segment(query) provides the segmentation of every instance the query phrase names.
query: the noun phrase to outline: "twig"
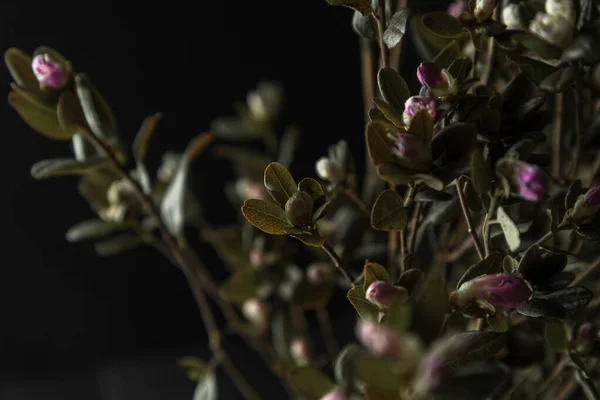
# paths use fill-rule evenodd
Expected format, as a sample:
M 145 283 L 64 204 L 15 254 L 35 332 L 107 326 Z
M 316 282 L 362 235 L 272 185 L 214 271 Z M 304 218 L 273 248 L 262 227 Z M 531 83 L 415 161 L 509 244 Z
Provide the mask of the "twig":
M 484 259 L 484 253 L 480 242 L 476 232 L 473 228 L 471 217 L 470 213 L 467 206 L 462 189 L 460 186 L 460 178 L 456 180 L 456 186 L 460 204 L 463 212 L 468 231 L 471 237 L 480 259 Z
M 561 166 L 560 162 L 561 154 L 561 144 L 563 107 L 564 93 L 557 93 L 554 97 L 554 108 L 553 121 L 552 142 L 553 153 L 552 160 L 552 176 L 556 179 L 560 180 L 561 176 Z
M 333 365 L 336 359 L 339 349 L 333 330 L 330 320 L 328 312 L 326 308 L 319 308 L 316 310 L 316 314 L 320 330 L 332 365 Z
M 342 274 L 351 286 L 353 286 L 353 281 L 348 271 L 344 267 L 343 263 L 339 257 L 335 252 L 331 246 L 325 241 L 321 247 L 330 258 L 334 265 Z
M 499 197 L 494 194 L 491 198 L 490 205 L 488 211 L 485 216 L 483 224 L 483 231 L 482 233 L 484 246 L 485 256 L 489 256 L 491 251 L 491 230 L 490 221 L 493 220 L 495 215 Z
M 599 267 L 600 267 L 600 258 L 598 258 L 590 264 L 588 268 L 582 271 L 578 274 L 577 274 L 575 278 L 569 285 L 569 286 L 573 286 L 577 284 L 583 280 Z
M 575 147 L 575 151 L 571 165 L 569 175 L 571 179 L 575 178 L 579 164 L 581 155 L 581 139 L 582 131 L 581 129 L 583 108 L 581 104 L 581 88 L 579 84 L 575 91 L 575 102 L 574 106 L 575 112 L 575 136 L 576 140 Z
M 374 60 L 371 42 L 361 38 L 360 45 L 361 65 L 363 104 L 365 116 L 365 121 L 369 120 L 368 112 L 373 106 L 372 100 L 375 96 L 374 74 Z M 371 161 L 369 156 L 367 147 L 365 145 L 365 178 L 363 186 L 363 197 L 369 203 L 372 201 L 371 196 L 377 184 L 378 179 L 375 167 Z
M 398 244 L 400 244 L 402 258 L 405 250 L 404 247 L 404 236 L 402 230 L 398 236 L 396 231 L 391 230 L 388 234 L 387 268 L 392 281 L 396 281 L 397 257 L 397 253 Z
M 369 217 L 370 217 L 370 211 L 369 209 L 361 199 L 351 190 L 347 188 L 343 188 L 342 192 L 347 198 L 353 202 L 362 213 Z
M 416 237 L 418 226 L 417 226 L 419 218 L 421 213 L 421 209 L 422 203 L 418 202 L 415 206 L 413 211 L 413 215 L 410 224 L 410 234 L 408 238 L 407 247 L 408 254 L 414 253 L 415 249 Z
M 387 54 L 386 46 L 383 39 L 383 35 L 385 30 L 385 0 L 379 0 L 378 7 L 379 15 L 372 11 L 372 15 L 376 22 L 378 30 L 378 40 L 380 51 L 381 67 L 384 68 L 388 65 Z
M 488 48 L 486 56 L 486 61 L 485 68 L 481 77 L 481 81 L 484 86 L 489 86 L 491 79 L 493 75 L 495 64 L 495 52 L 496 46 L 494 37 L 490 37 L 488 41 Z M 502 2 L 499 2 L 498 6 L 494 9 L 493 16 L 494 19 L 497 19 L 497 15 L 501 6 Z
M 400 62 L 402 54 L 404 40 L 404 36 L 400 41 L 395 47 L 390 50 L 389 66 L 399 72 L 400 72 Z M 397 0 L 397 7 L 396 12 L 402 9 L 406 9 L 408 6 L 408 0 Z

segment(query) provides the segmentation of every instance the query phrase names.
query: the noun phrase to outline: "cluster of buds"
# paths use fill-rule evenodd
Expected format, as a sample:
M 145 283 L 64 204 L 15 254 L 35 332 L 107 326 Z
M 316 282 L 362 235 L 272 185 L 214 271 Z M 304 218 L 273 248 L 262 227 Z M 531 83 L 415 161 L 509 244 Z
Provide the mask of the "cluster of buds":
M 434 97 L 422 96 L 411 96 L 405 103 L 405 109 L 403 114 L 403 118 L 405 125 L 409 126 L 413 118 L 418 112 L 422 110 L 426 110 L 434 121 L 436 117 L 436 105 Z
M 366 299 L 373 304 L 380 308 L 385 309 L 393 307 L 394 305 L 403 304 L 408 300 L 409 294 L 405 288 L 392 285 L 383 281 L 375 281 L 366 289 Z
M 441 69 L 438 65 L 432 62 L 422 62 L 417 70 L 417 77 L 420 83 L 429 90 L 430 93 L 435 97 L 448 100 L 458 93 L 458 84 L 455 78 L 451 75 L 449 71 L 445 69 Z
M 518 161 L 514 166 L 512 180 L 517 189 L 520 196 L 525 199 L 531 201 L 539 201 L 547 190 L 548 186 L 548 178 L 543 169 L 538 166 Z
M 600 339 L 599 335 L 599 331 L 593 324 L 589 322 L 584 322 L 579 328 L 575 337 L 575 343 L 578 351 L 583 354 L 587 353 L 594 348 L 595 343 Z
M 475 301 L 483 301 L 502 308 L 513 309 L 522 307 L 533 297 L 533 290 L 530 284 L 523 278 L 513 274 L 500 273 L 496 274 L 484 275 L 464 283 L 455 291 L 450 296 L 453 308 L 460 310 L 468 308 Z
M 50 54 L 42 54 L 34 57 L 32 61 L 32 69 L 38 81 L 42 87 L 46 87 L 54 89 L 59 89 L 65 86 L 68 77 L 66 69 L 62 64 L 51 58 Z
M 545 4 L 545 12 L 538 12 L 530 23 L 529 29 L 531 32 L 547 42 L 559 48 L 565 48 L 572 40 L 576 16 L 574 5 L 572 0 L 547 0 Z
M 419 172 L 427 171 L 432 163 L 432 153 L 430 147 L 414 134 L 408 133 L 398 133 L 393 138 L 392 154 L 396 156 L 402 164 L 414 171 Z

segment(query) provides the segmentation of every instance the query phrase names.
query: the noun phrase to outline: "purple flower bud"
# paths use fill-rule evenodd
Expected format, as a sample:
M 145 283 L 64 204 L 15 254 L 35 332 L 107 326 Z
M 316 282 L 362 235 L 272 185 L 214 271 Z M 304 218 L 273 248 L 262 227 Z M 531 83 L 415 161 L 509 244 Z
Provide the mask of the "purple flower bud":
M 366 299 L 370 302 L 381 308 L 389 308 L 395 305 L 404 303 L 408 298 L 408 293 L 406 289 L 402 287 L 397 287 L 383 281 L 374 281 L 368 288 L 366 292 Z
M 463 13 L 463 12 L 468 10 L 468 2 L 465 0 L 456 0 L 448 6 L 447 13 L 457 18 Z
M 424 171 L 428 169 L 432 162 L 432 155 L 431 150 L 428 145 L 427 145 L 415 135 L 410 133 L 398 133 L 395 138 L 392 149 L 392 153 L 402 161 L 407 167 L 417 171 Z
M 411 96 L 405 103 L 405 108 L 403 116 L 404 122 L 408 127 L 412 119 L 421 109 L 426 109 L 434 120 L 436 116 L 436 108 L 435 99 L 431 97 L 421 96 Z
M 520 196 L 525 199 L 531 201 L 538 201 L 547 190 L 548 180 L 546 173 L 540 167 L 522 162 L 518 162 L 515 168 L 513 177 L 514 183 L 518 190 Z
M 395 332 L 386 327 L 376 323 L 360 321 L 357 328 L 357 336 L 361 343 L 374 354 L 391 358 L 397 358 L 401 355 L 402 349 L 402 342 Z
M 330 282 L 334 277 L 334 273 L 332 268 L 330 264 L 322 262 L 316 262 L 309 265 L 306 272 L 307 279 L 309 283 L 314 286 L 319 286 L 326 283 Z
M 600 205 L 600 185 L 591 188 L 586 192 L 585 197 L 585 201 L 587 205 L 594 206 Z
M 456 94 L 458 90 L 458 86 L 453 76 L 446 70 L 431 62 L 422 62 L 417 70 L 417 78 L 423 86 L 427 87 L 432 95 L 436 97 L 447 97 Z
M 39 55 L 33 58 L 32 63 L 32 69 L 37 79 L 40 83 L 52 88 L 58 89 L 64 86 L 66 82 L 67 76 L 64 66 L 54 60 L 47 54 Z
M 348 398 L 344 392 L 340 387 L 335 387 L 333 390 L 321 398 L 320 400 L 348 400 Z
M 504 273 L 497 273 L 499 274 L 484 275 L 462 284 L 456 292 L 455 301 L 459 307 L 463 307 L 469 304 L 473 300 L 482 300 L 487 301 L 497 306 L 507 308 L 520 308 L 530 300 L 533 294 L 533 290 L 530 284 L 522 278 L 516 275 Z

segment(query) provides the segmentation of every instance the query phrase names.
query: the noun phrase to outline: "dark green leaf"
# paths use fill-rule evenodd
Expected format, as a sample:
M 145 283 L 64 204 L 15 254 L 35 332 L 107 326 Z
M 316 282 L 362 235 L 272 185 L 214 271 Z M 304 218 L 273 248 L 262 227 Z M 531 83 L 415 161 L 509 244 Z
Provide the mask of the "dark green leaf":
M 110 256 L 115 255 L 124 251 L 136 248 L 144 244 L 146 242 L 141 237 L 137 235 L 129 234 L 125 233 L 114 238 L 108 239 L 95 243 L 95 249 L 98 254 L 102 256 Z
M 370 159 L 374 165 L 378 165 L 382 163 L 390 161 L 392 159 L 391 148 L 387 134 L 395 130 L 394 126 L 390 124 L 376 120 L 368 123 L 366 127 L 366 141 Z
M 219 288 L 219 292 L 223 300 L 237 304 L 240 304 L 252 298 L 256 297 L 258 288 L 255 276 L 255 273 L 253 269 L 247 269 L 243 270 L 237 271 L 226 280 Z
M 524 47 L 536 53 L 544 59 L 555 59 L 560 58 L 561 54 L 562 53 L 560 49 L 550 44 L 536 35 L 526 32 L 518 32 L 512 35 L 512 39 Z
M 335 361 L 334 366 L 334 375 L 337 381 L 343 383 L 347 385 L 353 381 L 354 375 L 354 365 L 356 357 L 363 351 L 361 347 L 355 344 L 349 344 L 344 347 L 339 353 Z
M 556 68 L 550 65 L 540 61 L 525 57 L 515 54 L 511 54 L 507 56 L 518 65 L 525 76 L 533 83 L 539 87 L 541 83 L 548 76 L 556 71 Z
M 545 320 L 556 320 L 565 318 L 566 314 L 566 310 L 562 305 L 545 299 L 533 298 L 524 306 L 517 310 L 519 313 L 532 318 L 542 318 Z
M 540 84 L 540 88 L 546 91 L 555 93 L 559 92 L 563 92 L 570 88 L 574 83 L 578 77 L 578 74 L 582 71 L 572 66 L 569 66 L 559 69 L 555 72 L 547 76 Z
M 473 186 L 480 195 L 486 195 L 491 190 L 493 177 L 492 176 L 489 160 L 485 160 L 482 152 L 478 148 L 471 153 L 471 178 Z
M 76 95 L 71 90 L 64 90 L 60 96 L 57 108 L 57 115 L 59 123 L 64 130 L 77 130 L 79 126 L 86 126 L 85 117 L 80 103 Z
M 287 233 L 287 230 L 293 227 L 286 217 L 285 212 L 282 208 L 275 204 L 270 202 L 257 199 L 250 199 L 245 201 L 242 210 L 243 215 L 250 223 L 264 232 L 276 235 L 282 235 Z
M 11 75 L 17 85 L 31 92 L 39 92 L 39 83 L 36 78 L 31 66 L 32 64 L 32 57 L 17 48 L 9 48 L 4 55 L 4 60 Z
M 404 126 L 403 118 L 401 114 L 397 114 L 385 101 L 379 98 L 373 98 L 374 103 L 383 116 L 386 123 L 388 121 L 393 123 L 396 127 L 400 127 Z
M 282 206 L 284 206 L 290 197 L 298 190 L 295 182 L 291 174 L 283 165 L 274 162 L 267 166 L 264 172 L 264 184 L 267 190 L 276 201 Z
M 457 59 L 460 53 L 460 46 L 457 40 L 452 40 L 448 45 L 441 50 L 432 61 L 433 62 L 443 69 L 448 69 L 451 64 Z
M 374 121 L 374 120 L 383 122 L 387 123 L 392 122 L 387 119 L 385 115 L 379 108 L 375 107 L 376 108 L 371 108 L 368 113 L 369 115 L 369 121 Z M 383 100 L 377 98 L 377 99 L 380 103 L 385 105 L 389 110 L 389 112 L 393 112 L 391 110 Z M 376 98 L 372 100 L 375 102 Z
M 387 270 L 382 265 L 375 263 L 367 262 L 363 269 L 363 280 L 364 278 L 363 289 L 366 291 L 371 284 L 376 281 L 382 281 L 389 282 L 389 276 Z
M 402 377 L 397 373 L 396 362 L 387 360 L 373 356 L 362 349 L 358 352 L 354 359 L 354 378 L 373 387 L 380 389 L 398 392 L 402 386 Z
M 411 96 L 410 91 L 405 81 L 396 70 L 389 68 L 383 68 L 378 71 L 377 78 L 378 86 L 382 97 L 387 104 L 388 104 L 397 115 L 403 115 L 406 100 Z
M 330 5 L 339 6 L 343 6 L 354 9 L 360 13 L 365 16 L 370 15 L 372 10 L 371 5 L 371 0 L 326 0 Z
M 241 238 L 242 234 L 238 226 L 225 226 L 213 229 L 203 229 L 202 236 L 214 249 L 218 254 L 221 260 L 232 270 L 237 270 L 251 267 L 250 263 L 248 253 L 244 248 Z
M 404 8 L 395 13 L 390 20 L 386 29 L 383 35 L 383 40 L 386 46 L 390 49 L 396 46 L 400 42 L 406 31 L 406 27 L 410 13 L 410 9 Z
M 458 19 L 445 12 L 438 11 L 436 12 L 431 12 L 423 15 L 422 20 L 423 24 L 430 30 L 438 36 L 446 38 L 454 38 L 460 35 L 463 31 L 462 25 Z
M 556 274 L 560 272 L 565 268 L 567 261 L 567 257 L 565 254 L 555 253 L 535 246 L 531 246 L 523 256 L 518 266 L 518 270 L 532 285 L 537 286 L 551 279 Z
M 293 387 L 297 389 L 306 400 L 318 400 L 331 391 L 334 387 L 334 383 L 328 377 L 317 370 L 310 367 L 300 367 L 290 372 L 288 378 Z
M 379 315 L 379 311 L 378 307 L 377 307 L 365 299 L 366 294 L 365 290 L 362 285 L 358 285 L 360 286 L 355 286 L 348 291 L 347 297 L 362 319 L 367 322 L 372 321 L 378 321 Z
M 462 276 L 458 282 L 456 286 L 457 290 L 464 282 L 467 282 L 479 276 L 484 275 L 491 272 L 489 271 L 499 272 L 502 257 L 500 253 L 496 251 L 492 253 L 487 257 L 477 263 L 470 266 L 467 270 Z
M 391 162 L 386 162 L 377 165 L 377 174 L 383 179 L 393 184 L 404 184 L 408 183 L 412 181 L 412 172 L 408 169 L 398 165 Z
M 156 127 L 158 123 L 162 118 L 162 113 L 157 113 L 144 119 L 140 128 L 135 138 L 133 146 L 133 152 L 135 159 L 139 162 L 143 162 L 146 156 L 149 142 L 151 138 L 155 131 Z
M 419 137 L 422 141 L 426 143 L 430 143 L 432 139 L 434 131 L 433 124 L 433 120 L 429 111 L 425 109 L 421 109 L 415 114 L 411 120 L 410 125 L 408 129 L 409 132 L 414 134 Z
M 75 79 L 76 92 L 83 110 L 87 123 L 93 133 L 98 137 L 106 139 L 115 139 L 117 135 L 117 126 L 116 119 L 108 104 L 85 74 L 78 74 Z
M 565 209 L 567 210 L 572 209 L 580 195 L 585 194 L 586 190 L 583 189 L 582 184 L 580 179 L 576 179 L 578 180 L 573 181 L 569 187 L 568 191 L 565 197 Z
M 33 96 L 27 96 L 22 92 L 13 91 L 9 93 L 8 100 L 9 104 L 19 115 L 30 128 L 39 133 L 52 139 L 59 140 L 69 140 L 74 135 L 75 131 L 71 130 L 66 130 L 61 127 L 58 118 L 56 109 L 50 107 L 38 101 Z
M 546 293 L 550 293 L 564 288 L 568 286 L 575 278 L 575 274 L 573 272 L 563 271 L 553 275 L 550 279 L 535 287 L 537 293 L 542 294 Z
M 355 10 L 352 21 L 352 25 L 353 29 L 360 37 L 364 39 L 371 40 L 375 39 L 377 34 L 377 26 L 375 21 L 371 15 L 364 16 L 359 12 Z
M 501 349 L 505 342 L 506 337 L 502 332 L 482 331 L 468 331 L 452 336 L 449 340 L 456 344 L 452 347 L 451 352 L 448 356 L 449 358 L 445 366 L 451 368 L 457 368 L 462 365 L 472 362 L 482 361 L 486 361 L 492 358 Z
M 411 180 L 416 183 L 422 183 L 428 187 L 432 189 L 437 191 L 441 191 L 445 188 L 446 184 L 440 179 L 432 175 L 418 173 L 411 176 Z
M 218 386 L 216 376 L 213 371 L 209 371 L 201 378 L 196 386 L 193 397 L 193 400 L 218 400 Z
M 598 40 L 590 35 L 581 34 L 576 36 L 568 47 L 564 49 L 561 59 L 564 62 L 571 62 L 581 60 L 586 65 L 592 65 L 598 63 L 600 60 L 600 46 L 597 41 Z
M 300 138 L 300 132 L 299 128 L 293 125 L 289 125 L 285 130 L 280 140 L 280 146 L 279 153 L 277 161 L 281 164 L 287 167 L 291 165 L 294 158 L 296 154 L 295 154 L 299 146 Z
M 215 146 L 214 151 L 217 156 L 228 158 L 234 165 L 235 170 L 238 175 L 246 177 L 255 181 L 262 181 L 264 178 L 264 171 L 271 159 L 262 153 L 257 151 L 241 147 L 220 145 L 222 146 Z
M 292 295 L 292 302 L 293 304 L 306 310 L 322 309 L 326 306 L 330 299 L 332 294 L 332 285 L 323 285 L 315 286 L 305 280 L 297 284 Z
M 405 288 L 411 295 L 415 291 L 424 279 L 424 273 L 418 269 L 409 269 L 403 272 L 398 280 L 397 285 Z
M 458 199 L 454 197 L 451 200 L 447 201 L 432 203 L 427 214 L 425 218 L 422 222 L 422 225 L 433 224 L 442 224 L 450 221 L 455 218 L 458 214 L 460 210 L 460 205 Z
M 71 227 L 66 233 L 66 240 L 72 243 L 84 240 L 92 240 L 99 239 L 117 231 L 124 229 L 125 226 L 97 219 L 83 221 Z
M 587 288 L 579 286 L 565 288 L 548 294 L 536 296 L 539 299 L 554 302 L 561 305 L 564 309 L 566 313 L 565 318 L 573 318 L 582 310 L 586 307 L 593 297 L 593 293 Z
M 321 247 L 324 243 L 324 239 L 320 236 L 318 234 L 306 233 L 289 233 L 290 236 L 295 238 L 301 241 L 306 245 L 313 247 Z
M 378 230 L 389 231 L 401 231 L 406 227 L 407 221 L 407 213 L 404 207 L 402 198 L 399 194 L 392 190 L 386 190 L 379 195 L 372 209 L 371 216 L 371 223 L 372 227 Z
M 413 15 L 413 18 L 409 18 L 409 22 L 411 31 L 411 36 L 414 40 L 415 47 L 421 59 L 426 60 L 432 60 L 451 40 L 439 36 L 434 33 L 424 25 L 422 20 L 421 15 Z
M 94 158 L 81 162 L 74 159 L 51 159 L 39 161 L 32 166 L 31 171 L 32 177 L 36 179 L 42 179 L 59 176 L 70 175 L 82 175 L 94 169 L 108 164 L 107 158 Z
M 412 319 L 412 311 L 411 307 L 407 304 L 396 304 L 390 308 L 386 309 L 382 322 L 384 325 L 389 327 L 393 330 L 399 335 L 405 333 L 410 326 Z
M 472 61 L 467 58 L 457 58 L 449 64 L 448 70 L 453 77 L 459 81 L 457 82 L 463 82 L 466 78 L 472 67 Z
M 568 345 L 568 341 L 563 323 L 557 322 L 551 322 L 546 324 L 545 329 L 545 336 L 552 349 L 556 352 L 560 352 L 565 351 Z
M 423 292 L 418 296 L 411 295 L 411 299 L 415 302 L 413 310 L 413 318 L 411 326 L 411 331 L 417 332 L 425 342 L 430 342 L 438 336 L 447 312 L 449 311 L 449 304 L 448 295 L 445 283 L 440 274 L 432 274 L 424 284 Z
M 314 207 L 315 209 L 323 205 L 326 201 L 325 194 L 320 183 L 314 179 L 310 178 L 304 178 L 299 182 L 298 186 L 298 190 L 308 193 L 312 198 L 314 202 Z
M 442 157 L 447 160 L 457 160 L 469 154 L 476 142 L 477 132 L 473 125 L 465 123 L 454 123 L 441 130 L 433 139 L 431 145 L 434 161 Z
M 520 234 L 519 230 L 517 226 L 512 220 L 502 207 L 498 207 L 497 212 L 497 220 L 501 227 L 510 250 L 514 252 L 514 251 L 518 250 L 521 244 Z

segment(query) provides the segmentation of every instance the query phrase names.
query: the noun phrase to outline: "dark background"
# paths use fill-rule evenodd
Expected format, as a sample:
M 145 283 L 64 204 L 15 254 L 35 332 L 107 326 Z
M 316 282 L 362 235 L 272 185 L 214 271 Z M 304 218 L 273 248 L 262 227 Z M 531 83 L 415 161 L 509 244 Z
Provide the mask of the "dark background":
M 233 102 L 244 99 L 247 91 L 264 79 L 282 82 L 287 96 L 285 122 L 296 122 L 303 132 L 300 156 L 293 165 L 294 174 L 314 176 L 313 163 L 332 144 L 343 137 L 351 143 L 358 165 L 363 165 L 362 135 L 363 113 L 360 81 L 359 42 L 350 25 L 351 10 L 327 6 L 324 0 L 295 2 L 281 1 L 140 2 L 110 1 L 86 2 L 6 0 L 0 14 L 0 41 L 4 50 L 14 46 L 31 53 L 39 44 L 54 47 L 72 61 L 78 71 L 88 73 L 118 115 L 122 135 L 130 142 L 144 117 L 160 110 L 165 116 L 150 146 L 156 160 L 165 149 L 182 150 L 191 137 L 207 129 L 212 118 L 233 113 Z M 0 397 L 4 400 L 39 399 L 191 399 L 194 385 L 174 362 L 183 355 L 210 358 L 200 318 L 182 274 L 150 249 L 141 249 L 108 259 L 96 256 L 91 244 L 68 245 L 63 233 L 74 224 L 93 215 L 76 191 L 76 179 L 62 178 L 35 182 L 29 175 L 30 166 L 40 159 L 70 155 L 68 143 L 54 142 L 31 131 L 7 105 L 0 107 L 1 126 L 2 220 L 2 259 L 0 268 Z M 211 215 L 236 213 L 220 195 L 202 196 Z M 224 177 L 207 164 L 199 164 L 197 173 L 207 187 L 219 188 Z M 404 75 L 413 86 L 417 58 L 409 45 Z M 221 385 L 221 399 L 239 398 L 229 385 Z M 246 372 L 256 380 L 255 359 L 244 359 Z M 349 305 L 334 310 L 334 322 L 345 318 Z M 284 398 L 264 390 L 269 382 L 255 383 L 267 398 Z M 217 275 L 222 269 L 212 254 L 205 255 Z M 5 68 L 0 83 L 8 95 L 10 78 Z M 426 7 L 442 9 L 445 1 L 437 0 Z M 241 346 L 233 341 L 233 350 Z

